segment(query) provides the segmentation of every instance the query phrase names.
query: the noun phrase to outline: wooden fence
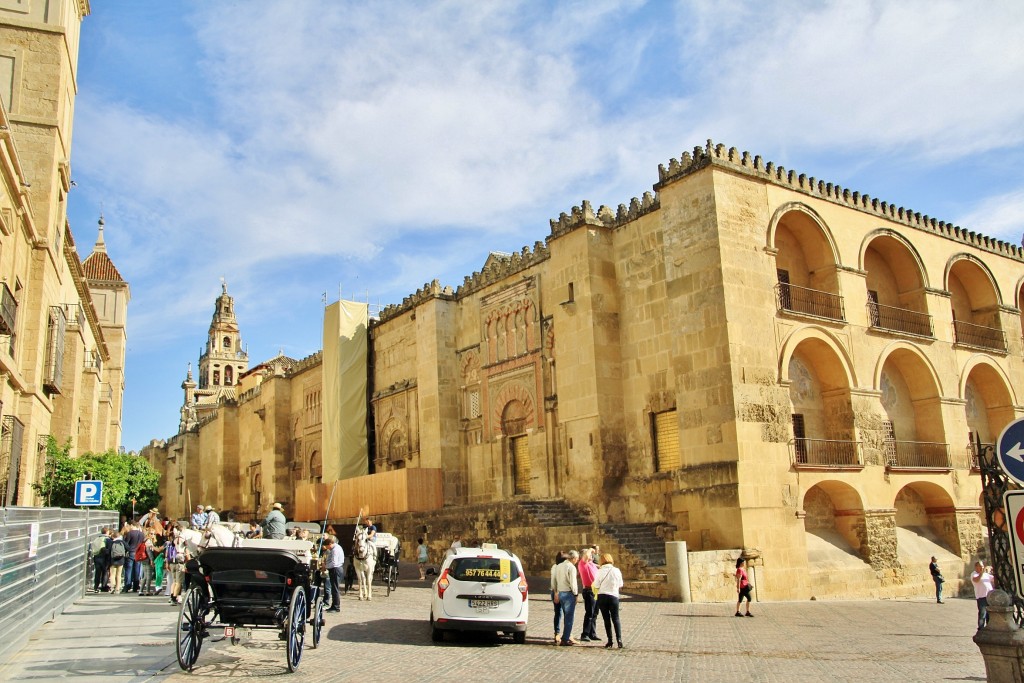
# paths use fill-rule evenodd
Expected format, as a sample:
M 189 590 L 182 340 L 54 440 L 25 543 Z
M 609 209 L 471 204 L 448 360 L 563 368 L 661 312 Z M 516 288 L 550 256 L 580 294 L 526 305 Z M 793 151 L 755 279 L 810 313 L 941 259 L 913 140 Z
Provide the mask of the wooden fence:
M 342 480 L 332 483 L 302 483 L 297 486 L 294 515 L 295 521 L 311 521 L 324 519 L 333 487 L 334 493 L 326 518 L 332 520 L 356 517 L 362 507 L 363 514 L 374 515 L 405 512 L 422 512 L 440 509 L 443 503 L 441 470 L 436 468 L 414 468 L 397 470 Z

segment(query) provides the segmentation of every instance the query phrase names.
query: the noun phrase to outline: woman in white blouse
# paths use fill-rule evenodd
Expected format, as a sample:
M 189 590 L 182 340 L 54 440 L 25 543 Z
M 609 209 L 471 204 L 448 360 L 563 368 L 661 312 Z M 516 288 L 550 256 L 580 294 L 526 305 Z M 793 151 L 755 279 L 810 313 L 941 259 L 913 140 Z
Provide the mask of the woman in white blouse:
M 620 570 L 614 566 L 613 559 L 610 554 L 606 553 L 601 556 L 601 564 L 593 583 L 593 590 L 598 593 L 597 606 L 603 618 L 607 639 L 606 648 L 613 647 L 611 626 L 614 624 L 615 637 L 619 648 L 623 648 L 619 612 L 620 589 L 623 584 L 623 578 Z

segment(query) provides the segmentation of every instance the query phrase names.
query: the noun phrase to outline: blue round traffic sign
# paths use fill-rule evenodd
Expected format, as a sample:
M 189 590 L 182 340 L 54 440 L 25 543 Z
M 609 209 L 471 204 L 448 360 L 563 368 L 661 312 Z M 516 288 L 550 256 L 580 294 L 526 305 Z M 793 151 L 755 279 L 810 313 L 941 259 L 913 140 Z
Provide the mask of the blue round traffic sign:
M 1024 485 L 1024 418 L 1020 418 L 1007 425 L 1002 431 L 996 443 L 996 452 L 999 465 L 1008 476 L 1019 484 Z

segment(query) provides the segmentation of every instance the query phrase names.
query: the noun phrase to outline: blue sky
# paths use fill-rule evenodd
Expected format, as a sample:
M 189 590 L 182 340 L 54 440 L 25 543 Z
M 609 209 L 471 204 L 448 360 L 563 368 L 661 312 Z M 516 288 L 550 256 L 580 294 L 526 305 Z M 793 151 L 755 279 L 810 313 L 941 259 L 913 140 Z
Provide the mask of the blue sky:
M 228 282 L 252 365 L 282 352 L 299 359 L 321 348 L 322 295 L 394 304 L 433 278 L 457 288 L 494 251 L 516 251 L 549 235 L 548 220 L 585 200 L 614 207 L 652 188 L 660 164 L 711 138 L 795 170 L 1017 244 L 1024 220 L 1024 3 L 919 1 L 761 2 L 594 0 L 583 2 L 216 2 L 141 3 L 94 1 L 82 32 L 69 213 L 83 259 L 91 248 L 102 209 L 109 254 L 131 286 L 123 443 L 130 450 L 176 433 L 186 365 L 199 359 L 222 276 Z

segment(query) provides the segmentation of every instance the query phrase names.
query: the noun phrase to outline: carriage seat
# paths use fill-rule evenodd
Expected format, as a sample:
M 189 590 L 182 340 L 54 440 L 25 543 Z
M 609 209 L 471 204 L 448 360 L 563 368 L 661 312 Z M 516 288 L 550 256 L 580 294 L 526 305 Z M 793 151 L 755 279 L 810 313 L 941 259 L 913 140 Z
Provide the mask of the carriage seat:
M 242 548 L 254 548 L 284 550 L 294 553 L 300 560 L 303 564 L 310 564 L 312 557 L 312 553 L 313 543 L 307 540 L 293 539 L 243 539 L 238 539 L 235 547 Z

